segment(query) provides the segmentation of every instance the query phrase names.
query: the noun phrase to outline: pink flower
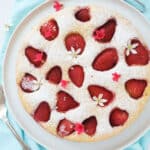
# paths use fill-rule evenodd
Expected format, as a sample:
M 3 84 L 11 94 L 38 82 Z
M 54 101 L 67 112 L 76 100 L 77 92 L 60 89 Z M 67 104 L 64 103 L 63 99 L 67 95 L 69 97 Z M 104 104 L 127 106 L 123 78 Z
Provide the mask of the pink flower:
M 66 88 L 68 86 L 69 82 L 70 81 L 65 80 L 61 80 L 60 85 L 62 86 L 60 87 Z
M 113 78 L 112 79 L 113 81 L 118 82 L 121 76 L 121 75 L 115 72 L 115 73 L 112 74 Z
M 75 126 L 75 131 L 78 133 L 76 134 L 80 134 L 84 132 L 84 125 L 80 123 L 76 123 Z
M 54 5 L 53 6 L 56 11 L 58 11 L 62 9 L 63 8 L 63 4 L 62 4 L 58 1 L 54 1 Z
M 94 36 L 95 40 L 100 40 L 104 38 L 105 36 L 105 30 L 103 29 L 99 29 L 101 30 L 96 30 L 96 34 Z

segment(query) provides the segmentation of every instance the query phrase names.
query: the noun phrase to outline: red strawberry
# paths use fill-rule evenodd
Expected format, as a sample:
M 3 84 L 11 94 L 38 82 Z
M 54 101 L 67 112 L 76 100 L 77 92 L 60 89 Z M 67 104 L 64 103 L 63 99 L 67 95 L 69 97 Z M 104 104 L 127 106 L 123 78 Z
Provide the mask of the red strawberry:
M 69 135 L 73 133 L 74 131 L 74 123 L 73 123 L 70 121 L 66 119 L 64 119 L 60 121 L 57 127 L 57 133 L 60 137 L 64 137 Z
M 82 54 L 85 47 L 85 43 L 86 45 L 84 38 L 78 33 L 71 33 L 67 35 L 65 39 L 65 44 L 68 51 L 71 51 L 73 49 L 76 51 L 80 49 L 80 53 L 78 54 Z
M 96 131 L 97 123 L 96 117 L 92 116 L 93 117 L 90 117 L 84 121 L 83 122 L 82 124 L 84 125 L 84 129 L 85 133 L 89 135 L 89 136 L 93 136 L 94 135 Z
M 131 97 L 137 99 L 141 97 L 142 97 L 142 96 L 147 85 L 147 82 L 144 80 L 131 79 L 129 80 L 125 83 L 125 87 L 127 91 Z
M 129 115 L 128 112 L 119 108 L 115 108 L 115 110 L 114 108 L 110 114 L 109 120 L 112 127 L 124 125 L 124 124 L 127 120 Z
M 28 59 L 30 62 L 31 63 L 36 67 L 41 67 L 45 62 L 47 57 L 46 53 L 32 47 L 27 47 L 25 50 L 25 54 Z
M 78 65 L 73 65 L 75 66 L 70 67 L 68 74 L 69 72 L 69 76 L 71 80 L 77 87 L 81 87 L 83 83 L 84 79 L 84 72 L 83 67 Z
M 92 99 L 95 95 L 97 97 L 101 94 L 104 96 L 102 98 L 107 100 L 104 104 L 104 106 L 108 105 L 109 103 L 113 101 L 114 97 L 114 94 L 112 92 L 105 88 L 101 86 L 95 85 L 90 85 L 88 88 L 88 90 L 90 94 L 90 95 Z
M 106 48 L 108 49 L 104 49 L 103 52 L 100 53 L 95 59 L 92 65 L 94 69 L 100 71 L 104 71 L 112 69 L 117 63 L 118 61 L 118 57 L 117 50 L 114 48 Z
M 37 81 L 37 78 L 31 74 L 27 73 L 26 72 L 22 79 L 20 83 L 20 86 L 23 91 L 29 93 L 33 92 L 39 89 L 39 87 L 37 83 L 36 85 Z
M 57 105 L 56 103 L 57 111 L 60 112 L 65 112 L 75 108 L 79 106 L 79 103 L 74 100 L 74 98 L 67 93 L 63 91 L 59 91 L 57 94 Z
M 90 18 L 90 14 L 89 10 L 90 12 L 89 8 L 83 8 L 79 10 L 75 13 L 75 15 L 76 19 L 82 22 L 86 22 L 90 20 L 91 16 Z
M 117 24 L 115 19 L 111 19 L 109 20 L 104 24 L 96 29 L 93 34 L 93 36 L 94 36 L 96 41 L 104 43 L 109 42 L 110 42 L 113 37 L 114 33 L 115 33 L 116 27 Z M 104 31 L 104 36 L 102 37 L 101 35 L 99 39 L 97 34 L 102 31 L 103 31 Z
M 43 37 L 47 40 L 49 41 L 53 40 L 57 37 L 59 32 L 59 28 L 57 23 L 56 20 L 52 19 L 42 25 L 40 29 L 40 32 Z
M 58 66 L 54 66 L 56 67 L 51 68 L 49 72 L 48 72 L 46 76 L 46 80 L 47 80 L 51 83 L 55 84 L 59 84 L 61 80 L 62 76 L 62 72 L 60 67 Z
M 38 122 L 42 121 L 40 122 L 47 122 L 50 118 L 51 113 L 51 109 L 48 103 L 44 101 L 39 104 L 39 105 L 36 109 L 33 116 L 36 121 Z
M 132 54 L 131 52 L 129 56 L 125 55 L 126 61 L 129 66 L 138 65 L 144 65 L 148 64 L 149 60 L 149 52 L 147 48 L 137 39 L 132 39 L 131 42 L 131 44 L 135 44 L 139 45 L 134 49 L 136 50 L 137 54 Z M 126 48 L 125 52 L 125 54 L 127 50 Z

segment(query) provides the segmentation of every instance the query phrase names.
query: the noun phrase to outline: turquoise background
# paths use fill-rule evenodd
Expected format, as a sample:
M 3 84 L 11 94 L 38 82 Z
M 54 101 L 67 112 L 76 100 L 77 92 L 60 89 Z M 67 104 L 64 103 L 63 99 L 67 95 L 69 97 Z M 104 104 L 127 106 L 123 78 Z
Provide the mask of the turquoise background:
M 0 66 L 0 72 L 1 72 L 3 57 L 4 59 L 4 54 L 9 40 L 16 26 L 27 14 L 29 12 L 34 8 L 43 2 L 45 1 L 43 0 L 16 0 L 13 8 L 13 14 L 11 17 L 11 21 L 13 25 L 10 29 L 6 34 L 4 42 L 0 44 L 2 44 L 2 48 L 0 54 L 1 65 Z M 21 147 L 10 132 L 4 124 L 4 123 L 0 121 L 0 150 L 19 150 L 23 149 Z M 32 150 L 44 150 L 44 148 L 38 144 L 34 142 L 31 138 L 26 135 L 23 130 L 21 130 L 12 117 L 9 113 L 9 110 L 8 113 L 8 117 L 11 123 L 14 127 L 18 133 L 26 143 L 30 146 Z M 150 131 L 149 131 L 135 143 L 127 148 L 125 149 L 128 150 L 150 150 Z M 147 19 L 150 19 L 150 0 L 142 0 L 146 7 L 146 11 L 143 13 Z M 125 0 L 127 1 L 131 4 L 135 6 L 136 8 L 141 9 L 141 7 L 140 6 L 136 4 L 134 0 Z M 1 78 L 1 73 L 0 75 L 0 80 Z

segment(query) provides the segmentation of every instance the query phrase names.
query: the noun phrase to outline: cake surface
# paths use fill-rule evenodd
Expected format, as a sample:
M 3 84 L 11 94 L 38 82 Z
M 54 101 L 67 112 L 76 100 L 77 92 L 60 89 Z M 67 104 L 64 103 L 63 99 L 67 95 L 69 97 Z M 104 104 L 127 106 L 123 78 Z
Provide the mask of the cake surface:
M 75 141 L 86 142 L 96 141 L 106 139 L 119 133 L 133 123 L 143 109 L 150 95 L 150 75 L 149 50 L 140 34 L 128 19 L 113 11 L 95 5 L 82 7 L 78 6 L 74 7 L 66 8 L 59 3 L 55 3 L 55 8 L 58 12 L 49 15 L 46 19 L 42 17 L 40 23 L 31 28 L 31 32 L 26 36 L 19 51 L 17 60 L 16 81 L 18 85 L 18 94 L 23 105 L 26 110 L 33 118 L 33 119 L 49 132 L 62 138 Z

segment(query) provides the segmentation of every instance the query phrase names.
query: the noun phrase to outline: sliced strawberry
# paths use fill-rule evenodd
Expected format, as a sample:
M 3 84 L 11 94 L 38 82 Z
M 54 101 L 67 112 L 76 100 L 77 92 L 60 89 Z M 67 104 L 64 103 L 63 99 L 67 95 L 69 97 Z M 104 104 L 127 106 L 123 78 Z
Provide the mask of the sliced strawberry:
M 112 127 L 119 126 L 120 126 L 124 125 L 127 120 L 129 115 L 128 112 L 119 108 L 115 108 L 115 110 L 114 108 L 110 114 L 109 120 Z
M 116 27 L 117 24 L 115 19 L 111 19 L 106 22 L 106 23 L 99 27 L 94 31 L 93 36 L 96 37 L 95 40 L 99 42 L 106 43 L 106 42 L 110 42 L 113 37 L 114 33 L 115 33 Z M 102 31 L 104 31 L 104 36 L 99 38 L 97 38 L 97 35 L 100 31 L 101 32 Z
M 67 93 L 63 91 L 59 91 L 57 94 L 57 101 L 56 105 L 58 113 L 59 112 L 65 112 L 75 108 L 79 106 L 79 103 L 74 100 L 74 98 Z
M 143 96 L 144 91 L 147 85 L 147 82 L 144 80 L 131 79 L 129 80 L 125 83 L 125 87 L 127 91 L 131 97 L 137 99 Z
M 90 17 L 90 12 L 89 8 L 83 8 L 79 10 L 75 13 L 75 18 L 80 21 L 82 22 L 86 22 L 90 20 L 91 16 Z
M 74 131 L 74 125 L 75 127 L 74 123 L 73 123 L 70 121 L 66 119 L 64 119 L 60 121 L 57 127 L 57 133 L 60 137 L 64 137 L 69 135 L 73 133 Z
M 78 65 L 73 65 L 75 66 L 70 67 L 68 74 L 69 72 L 69 76 L 71 80 L 77 87 L 81 87 L 83 83 L 84 79 L 84 72 L 83 67 Z
M 84 50 L 86 42 L 85 44 L 85 41 L 83 37 L 81 37 L 83 36 L 78 33 L 71 33 L 67 35 L 65 39 L 65 44 L 68 51 L 71 51 L 73 48 L 75 51 L 80 50 L 80 53 L 78 54 L 82 54 Z
M 28 59 L 30 62 L 32 64 L 36 67 L 41 67 L 45 62 L 47 57 L 46 53 L 32 47 L 27 47 L 25 50 L 25 54 Z
M 95 134 L 97 125 L 97 121 L 96 117 L 92 116 L 92 117 L 87 118 L 89 119 L 84 120 L 82 124 L 84 125 L 84 129 L 85 133 L 89 135 L 89 136 L 93 136 Z
M 129 56 L 125 55 L 126 56 L 125 59 L 126 57 L 126 62 L 129 66 L 140 65 L 144 65 L 148 64 L 149 60 L 149 52 L 147 48 L 137 39 L 132 39 L 131 42 L 131 44 L 138 44 L 138 45 L 135 49 L 137 53 L 138 54 L 132 54 L 131 52 Z M 127 50 L 126 48 L 125 52 L 125 54 Z
M 47 80 L 51 83 L 55 84 L 59 84 L 62 78 L 62 72 L 60 67 L 58 66 L 54 66 L 54 67 L 50 69 L 50 72 L 49 70 L 46 76 L 46 80 Z
M 27 73 L 26 72 L 22 79 L 20 83 L 20 86 L 23 91 L 29 93 L 33 92 L 39 89 L 38 83 L 37 82 L 37 78 L 31 74 Z
M 102 98 L 106 100 L 107 100 L 104 104 L 104 106 L 106 106 L 112 102 L 114 98 L 114 94 L 109 90 L 101 86 L 95 85 L 90 85 L 88 88 L 88 90 L 92 99 L 93 99 L 94 96 L 98 98 L 100 94 L 102 94 Z
M 104 71 L 112 69 L 117 63 L 118 61 L 118 57 L 117 50 L 114 48 L 106 48 L 108 49 L 104 49 L 95 59 L 92 65 L 94 69 L 100 71 Z
M 55 39 L 58 35 L 59 31 L 59 28 L 57 23 L 56 20 L 52 19 L 42 25 L 40 29 L 40 32 L 41 34 L 46 40 L 51 41 Z
M 40 122 L 47 122 L 50 118 L 51 113 L 51 109 L 48 103 L 44 101 L 39 104 L 39 105 L 36 109 L 33 116 L 36 121 L 38 122 L 42 121 Z

